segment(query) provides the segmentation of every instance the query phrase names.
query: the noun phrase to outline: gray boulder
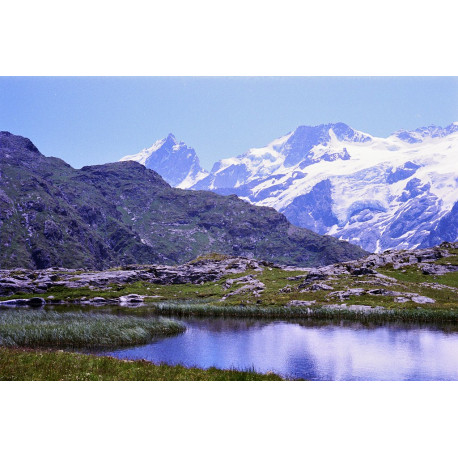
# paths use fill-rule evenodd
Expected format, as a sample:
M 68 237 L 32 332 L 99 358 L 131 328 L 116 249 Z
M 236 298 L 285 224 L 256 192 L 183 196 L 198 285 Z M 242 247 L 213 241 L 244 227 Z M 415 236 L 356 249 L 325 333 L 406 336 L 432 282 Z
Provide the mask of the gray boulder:
M 362 288 L 351 288 L 353 289 L 348 289 L 344 291 L 336 291 L 328 294 L 327 296 L 331 298 L 337 298 L 341 301 L 349 299 L 352 296 L 360 296 L 366 294 L 366 291 Z
M 40 297 L 32 297 L 34 298 L 22 299 L 15 299 L 3 301 L 0 301 L 0 306 L 4 307 L 13 308 L 23 306 L 28 306 L 34 308 L 38 308 L 43 307 L 46 303 L 45 299 L 44 299 Z
M 447 273 L 454 272 L 458 271 L 458 266 L 450 264 L 440 264 L 420 263 L 419 266 L 423 274 L 428 275 L 442 275 Z
M 293 301 L 289 301 L 286 305 L 286 307 L 306 307 L 314 305 L 316 302 L 315 300 L 311 301 L 291 300 Z
M 145 297 L 137 294 L 130 294 L 128 295 L 119 297 L 119 300 L 121 304 L 126 304 L 139 303 L 143 303 Z

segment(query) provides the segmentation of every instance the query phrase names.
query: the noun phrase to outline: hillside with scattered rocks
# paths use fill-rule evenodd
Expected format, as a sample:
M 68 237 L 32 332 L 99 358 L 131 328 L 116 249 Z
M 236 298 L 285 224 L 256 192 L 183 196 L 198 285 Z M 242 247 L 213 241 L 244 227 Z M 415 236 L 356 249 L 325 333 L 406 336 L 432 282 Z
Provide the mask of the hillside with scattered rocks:
M 427 249 L 393 251 L 370 255 L 362 259 L 315 268 L 300 268 L 251 259 L 213 254 L 179 266 L 150 265 L 146 266 L 133 265 L 122 268 L 99 271 L 53 268 L 42 270 L 0 270 L 0 307 L 37 307 L 74 304 L 93 306 L 145 307 L 160 313 L 295 317 L 314 316 L 326 318 L 341 316 L 360 319 L 369 316 L 393 320 L 398 319 L 436 321 L 458 324 L 458 243 L 454 242 Z

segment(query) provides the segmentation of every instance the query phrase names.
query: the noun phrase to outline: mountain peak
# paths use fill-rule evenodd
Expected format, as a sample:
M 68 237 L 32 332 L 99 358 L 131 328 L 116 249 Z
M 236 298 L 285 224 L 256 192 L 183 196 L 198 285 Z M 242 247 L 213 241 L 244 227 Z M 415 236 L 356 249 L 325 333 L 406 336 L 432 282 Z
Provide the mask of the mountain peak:
M 441 126 L 432 125 L 421 127 L 414 130 L 408 130 L 402 129 L 395 132 L 392 135 L 408 143 L 419 143 L 423 141 L 428 138 L 433 138 L 444 137 L 458 131 L 458 122 L 454 122 L 443 129 Z
M 190 187 L 196 182 L 204 178 L 208 173 L 200 165 L 199 159 L 194 149 L 188 146 L 183 142 L 177 140 L 173 133 L 169 133 L 167 137 L 157 141 L 149 148 L 144 149 L 137 154 L 123 157 L 120 161 L 136 161 L 148 168 L 157 172 L 171 185 L 175 187 Z
M 41 155 L 37 147 L 33 144 L 31 140 L 25 137 L 15 135 L 7 131 L 0 131 L 0 149 L 7 151 L 16 151 L 26 150 L 35 154 Z
M 313 126 L 300 126 L 285 136 L 275 139 L 264 147 L 251 149 L 243 155 L 222 160 L 216 163 L 208 177 L 194 185 L 193 189 L 210 190 L 223 194 L 235 194 L 256 205 L 273 207 L 285 214 L 293 224 L 326 234 L 352 241 L 371 251 L 382 251 L 386 249 L 414 247 L 426 242 L 428 231 L 438 227 L 438 221 L 450 212 L 456 201 L 456 154 L 458 146 L 458 122 L 444 128 L 435 126 L 422 127 L 412 131 L 398 131 L 399 139 L 395 137 L 381 138 L 358 131 L 342 122 Z M 450 241 L 456 237 L 456 232 L 447 232 Z
M 359 131 L 355 130 L 343 122 L 337 122 L 339 123 L 322 124 L 315 126 L 299 126 L 294 130 L 285 143 L 281 151 L 286 157 L 285 162 L 285 166 L 289 167 L 299 163 L 307 158 L 311 154 L 313 149 L 319 145 L 326 146 L 331 142 L 333 135 L 338 141 L 345 142 L 353 142 L 362 143 L 370 141 L 372 137 Z
M 173 147 L 178 144 L 179 144 L 184 142 L 178 142 L 176 138 L 173 134 L 174 133 L 170 133 L 162 140 L 161 141 L 162 143 L 161 147 L 164 148 L 168 148 Z

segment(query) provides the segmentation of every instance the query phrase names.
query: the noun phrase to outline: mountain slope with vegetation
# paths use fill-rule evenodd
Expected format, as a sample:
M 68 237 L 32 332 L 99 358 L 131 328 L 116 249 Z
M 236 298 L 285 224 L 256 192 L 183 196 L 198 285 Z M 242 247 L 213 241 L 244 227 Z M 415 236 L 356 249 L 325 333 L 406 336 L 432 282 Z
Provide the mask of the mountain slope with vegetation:
M 171 188 L 157 173 L 133 161 L 85 167 L 77 171 L 58 158 L 43 156 L 29 139 L 0 131 L 0 267 L 47 268 L 53 266 L 72 268 L 92 268 L 101 269 L 118 265 L 159 263 L 174 264 L 189 261 L 205 253 L 216 252 L 302 266 L 316 266 L 359 258 L 366 253 L 359 247 L 291 225 L 284 216 L 271 208 L 254 206 L 243 201 L 234 195 L 220 196 L 208 191 L 190 191 Z

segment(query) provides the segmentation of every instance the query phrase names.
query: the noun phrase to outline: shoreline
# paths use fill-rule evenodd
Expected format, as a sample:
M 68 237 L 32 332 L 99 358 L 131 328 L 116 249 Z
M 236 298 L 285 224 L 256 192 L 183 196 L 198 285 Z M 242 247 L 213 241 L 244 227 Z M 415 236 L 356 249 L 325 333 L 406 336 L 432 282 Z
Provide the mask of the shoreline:
M 145 302 L 132 305 L 121 305 L 119 301 L 114 300 L 106 301 L 99 305 L 93 303 L 76 301 L 72 302 L 48 302 L 38 310 L 52 311 L 57 307 L 61 310 L 79 308 L 85 311 L 90 311 L 95 313 L 115 310 L 119 307 L 126 315 L 153 312 L 159 316 L 194 317 L 215 317 L 285 319 L 311 318 L 321 320 L 346 320 L 360 322 L 385 323 L 396 322 L 430 324 L 445 324 L 458 325 L 458 310 L 452 309 L 430 309 L 421 307 L 411 308 L 387 308 L 362 304 L 327 304 L 320 306 L 264 306 L 242 305 L 215 305 L 215 303 L 186 300 L 171 302 Z M 27 306 L 13 307 L 13 310 L 36 310 L 36 308 Z M 0 310 L 9 310 L 11 307 L 3 307 L 0 302 Z
M 26 348 L 10 348 L 0 347 L 0 381 L 143 381 L 281 381 L 286 380 L 277 374 L 269 373 L 264 374 L 249 370 L 221 369 L 214 368 L 202 369 L 195 367 L 186 367 L 181 365 L 156 364 L 143 360 L 123 360 L 108 356 L 100 356 L 60 350 L 45 350 Z

